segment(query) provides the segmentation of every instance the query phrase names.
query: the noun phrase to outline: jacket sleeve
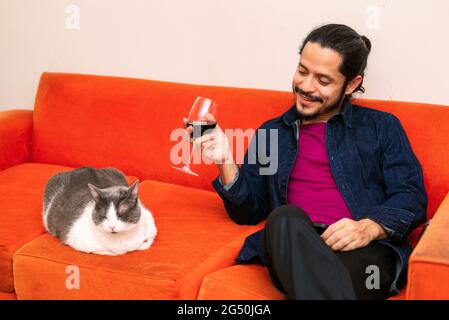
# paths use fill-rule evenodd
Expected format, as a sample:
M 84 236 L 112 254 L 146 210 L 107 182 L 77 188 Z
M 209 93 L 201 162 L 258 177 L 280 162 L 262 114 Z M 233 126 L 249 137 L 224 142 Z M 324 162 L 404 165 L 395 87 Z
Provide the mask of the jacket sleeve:
M 239 169 L 237 178 L 230 187 L 225 188 L 221 183 L 218 176 L 212 183 L 213 186 L 222 199 L 225 207 L 231 219 L 238 224 L 256 224 L 265 219 L 269 212 L 267 201 L 267 188 L 265 176 L 260 174 L 261 166 L 257 156 L 258 136 L 258 129 L 252 138 L 244 159 L 244 163 Z
M 391 230 L 390 241 L 402 241 L 418 226 L 426 220 L 427 197 L 424 186 L 422 169 L 414 153 L 404 130 L 399 120 L 393 115 L 389 115 L 380 140 L 382 141 L 382 167 L 385 185 L 386 198 L 385 202 L 381 205 L 373 207 L 369 210 L 368 217 Z

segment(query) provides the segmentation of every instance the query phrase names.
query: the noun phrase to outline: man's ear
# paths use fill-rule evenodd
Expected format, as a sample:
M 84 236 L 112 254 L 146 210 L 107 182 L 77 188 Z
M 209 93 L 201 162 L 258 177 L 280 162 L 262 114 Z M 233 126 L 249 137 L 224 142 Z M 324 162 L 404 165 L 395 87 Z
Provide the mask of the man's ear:
M 363 77 L 360 75 L 358 75 L 350 81 L 348 83 L 346 86 L 345 93 L 345 95 L 349 95 L 353 93 L 356 89 L 362 82 L 363 81 Z

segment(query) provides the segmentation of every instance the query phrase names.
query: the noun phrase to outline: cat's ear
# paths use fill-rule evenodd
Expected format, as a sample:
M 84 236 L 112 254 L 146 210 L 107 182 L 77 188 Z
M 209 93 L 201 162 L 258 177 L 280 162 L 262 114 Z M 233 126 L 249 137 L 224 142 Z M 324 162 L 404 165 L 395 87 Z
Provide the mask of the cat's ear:
M 88 186 L 91 194 L 94 200 L 97 201 L 101 199 L 101 189 L 89 183 L 88 182 Z
M 136 200 L 138 196 L 138 185 L 140 181 L 138 180 L 137 180 L 129 187 L 128 191 L 129 195 L 129 199 L 134 200 Z

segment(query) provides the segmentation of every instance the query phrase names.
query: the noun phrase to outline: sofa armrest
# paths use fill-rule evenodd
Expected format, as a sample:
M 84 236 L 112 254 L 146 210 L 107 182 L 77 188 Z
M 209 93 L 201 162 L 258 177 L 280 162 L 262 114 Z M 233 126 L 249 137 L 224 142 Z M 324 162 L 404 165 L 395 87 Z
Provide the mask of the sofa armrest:
M 449 299 L 449 203 L 449 193 L 448 193 L 436 212 L 432 220 L 424 234 L 413 251 L 409 261 L 408 282 L 406 299 Z
M 6 110 L 4 111 L 0 111 L 0 170 L 2 170 L 15 165 L 29 161 L 30 153 L 33 116 L 33 110 Z

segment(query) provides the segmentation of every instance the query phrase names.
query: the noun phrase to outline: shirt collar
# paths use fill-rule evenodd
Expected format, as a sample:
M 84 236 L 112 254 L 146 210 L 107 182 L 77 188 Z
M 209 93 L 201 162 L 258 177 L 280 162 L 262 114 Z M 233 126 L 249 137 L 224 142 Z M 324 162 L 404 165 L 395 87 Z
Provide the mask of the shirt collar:
M 337 114 L 332 117 L 335 117 L 341 115 L 343 119 L 343 121 L 347 127 L 352 128 L 352 114 L 353 108 L 352 104 L 348 98 L 344 98 L 343 104 L 342 108 Z M 297 118 L 297 112 L 296 105 L 295 103 L 288 111 L 283 114 L 282 119 L 284 123 L 288 126 L 292 125 L 296 122 Z

